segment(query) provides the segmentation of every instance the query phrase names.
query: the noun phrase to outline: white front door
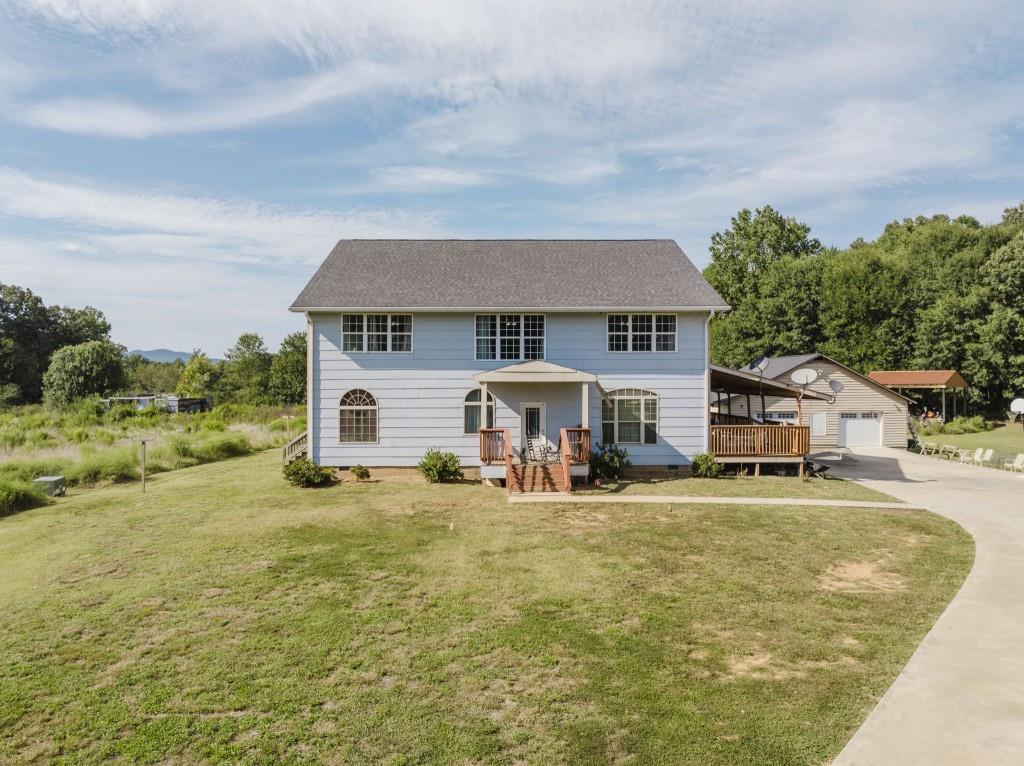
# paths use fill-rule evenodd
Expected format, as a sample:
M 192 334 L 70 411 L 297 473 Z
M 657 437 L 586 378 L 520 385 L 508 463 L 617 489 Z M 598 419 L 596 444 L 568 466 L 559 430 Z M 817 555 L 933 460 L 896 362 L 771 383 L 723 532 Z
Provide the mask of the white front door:
M 882 421 L 880 413 L 874 412 L 864 412 L 860 413 L 840 413 L 839 446 L 846 447 L 855 447 L 859 446 L 876 447 L 881 445 L 882 427 Z
M 546 442 L 546 405 L 542 403 L 521 403 L 521 446 L 525 449 L 527 445 L 527 439 L 539 437 Z

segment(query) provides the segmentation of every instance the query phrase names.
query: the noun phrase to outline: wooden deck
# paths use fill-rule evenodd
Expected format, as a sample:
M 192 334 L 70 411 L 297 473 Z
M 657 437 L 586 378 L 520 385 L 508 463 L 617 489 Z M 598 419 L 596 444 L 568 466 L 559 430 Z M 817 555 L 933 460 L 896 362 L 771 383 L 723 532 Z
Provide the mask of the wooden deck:
M 710 430 L 710 452 L 719 460 L 726 459 L 730 462 L 737 462 L 737 458 L 761 459 L 761 462 L 770 462 L 769 458 L 784 459 L 787 463 L 806 455 L 810 450 L 810 430 L 809 426 L 784 425 L 711 425 Z

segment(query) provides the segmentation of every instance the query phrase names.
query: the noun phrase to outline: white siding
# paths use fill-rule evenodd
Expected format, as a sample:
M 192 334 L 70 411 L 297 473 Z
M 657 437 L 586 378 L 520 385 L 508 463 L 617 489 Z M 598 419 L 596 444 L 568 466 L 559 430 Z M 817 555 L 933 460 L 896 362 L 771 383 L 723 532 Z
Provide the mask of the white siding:
M 341 352 L 340 315 L 314 314 L 311 350 L 313 374 L 310 413 L 312 459 L 325 465 L 414 466 L 429 446 L 455 451 L 465 465 L 479 465 L 478 436 L 463 434 L 463 399 L 476 386 L 471 377 L 478 371 L 506 366 L 510 361 L 474 361 L 474 315 L 429 313 L 414 315 L 414 353 L 374 354 Z M 628 447 L 634 465 L 684 464 L 703 449 L 706 425 L 705 313 L 679 314 L 677 352 L 659 353 L 609 353 L 606 349 L 606 319 L 603 313 L 547 314 L 546 360 L 596 374 L 606 391 L 624 387 L 648 389 L 659 394 L 659 443 Z M 543 401 L 547 404 L 547 434 L 556 442 L 559 428 L 581 423 L 581 384 L 490 384 L 489 390 L 496 400 L 496 426 L 511 428 L 515 444 L 519 445 L 519 402 Z M 379 405 L 379 443 L 370 445 L 340 444 L 338 404 L 342 394 L 353 388 L 364 388 L 375 396 Z M 595 386 L 589 389 L 589 421 L 595 445 L 601 438 L 601 401 Z
M 825 413 L 825 433 L 811 434 L 811 448 L 816 449 L 838 446 L 841 412 L 882 412 L 882 446 L 905 448 L 907 441 L 907 423 L 908 405 L 906 400 L 892 392 L 851 373 L 848 368 L 820 359 L 803 366 L 818 371 L 818 378 L 808 388 L 826 395 L 830 395 L 829 380 L 838 380 L 843 386 L 833 405 L 825 401 L 805 399 L 802 406 L 804 425 L 811 425 L 812 413 Z M 797 411 L 796 400 L 766 397 L 767 412 Z M 733 414 L 746 415 L 746 397 L 733 397 L 731 404 Z M 750 396 L 751 408 L 755 413 L 760 411 L 759 396 Z M 779 379 L 790 383 L 789 372 Z M 722 412 L 728 412 L 723 398 Z

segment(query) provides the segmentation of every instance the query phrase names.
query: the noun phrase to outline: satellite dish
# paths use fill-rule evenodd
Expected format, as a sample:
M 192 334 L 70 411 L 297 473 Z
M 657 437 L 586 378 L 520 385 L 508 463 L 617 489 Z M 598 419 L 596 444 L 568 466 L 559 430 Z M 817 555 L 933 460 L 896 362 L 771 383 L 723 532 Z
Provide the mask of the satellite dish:
M 764 373 L 768 366 L 768 358 L 762 356 L 751 363 L 750 366 L 752 369 L 756 370 L 760 373 Z
M 1013 413 L 1020 414 L 1024 414 L 1024 398 L 1017 398 L 1011 402 L 1010 409 Z
M 802 386 L 807 386 L 818 378 L 818 374 L 814 369 L 805 368 L 794 371 L 790 376 L 795 383 Z
M 829 380 L 829 386 L 833 394 L 837 394 L 843 390 L 843 385 L 840 381 L 836 380 Z

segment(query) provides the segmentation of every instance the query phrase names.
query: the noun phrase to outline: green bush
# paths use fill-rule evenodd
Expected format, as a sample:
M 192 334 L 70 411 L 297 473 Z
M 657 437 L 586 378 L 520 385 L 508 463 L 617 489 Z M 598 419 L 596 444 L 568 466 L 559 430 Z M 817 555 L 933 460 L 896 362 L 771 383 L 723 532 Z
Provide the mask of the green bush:
M 74 486 L 93 485 L 103 482 L 115 483 L 134 480 L 139 478 L 138 456 L 133 448 L 123 448 L 85 454 L 67 469 L 66 474 L 67 483 Z
M 418 465 L 418 469 L 424 476 L 429 483 L 445 482 L 463 478 L 463 474 L 458 456 L 451 452 L 444 452 L 433 446 L 425 454 Z
M 590 474 L 592 479 L 607 481 L 618 481 L 631 463 L 626 449 L 610 444 L 600 444 L 592 453 L 590 464 Z
M 946 423 L 933 422 L 925 426 L 923 430 L 924 435 L 941 434 L 964 434 L 985 432 L 993 429 L 994 424 L 979 415 L 969 417 L 959 416 Z
M 694 456 L 691 464 L 693 476 L 699 478 L 720 478 L 725 472 L 724 466 L 716 461 L 713 455 L 706 453 L 701 453 Z
M 317 465 L 307 458 L 302 458 L 284 466 L 283 471 L 285 478 L 294 485 L 302 487 L 317 487 L 324 486 L 333 482 L 333 470 L 327 467 Z
M 45 493 L 27 481 L 20 479 L 1 478 L 0 483 L 0 516 L 6 515 L 48 504 L 49 500 Z
M 371 475 L 369 469 L 360 464 L 358 464 L 350 468 L 350 473 L 357 481 L 361 481 L 369 479 Z

